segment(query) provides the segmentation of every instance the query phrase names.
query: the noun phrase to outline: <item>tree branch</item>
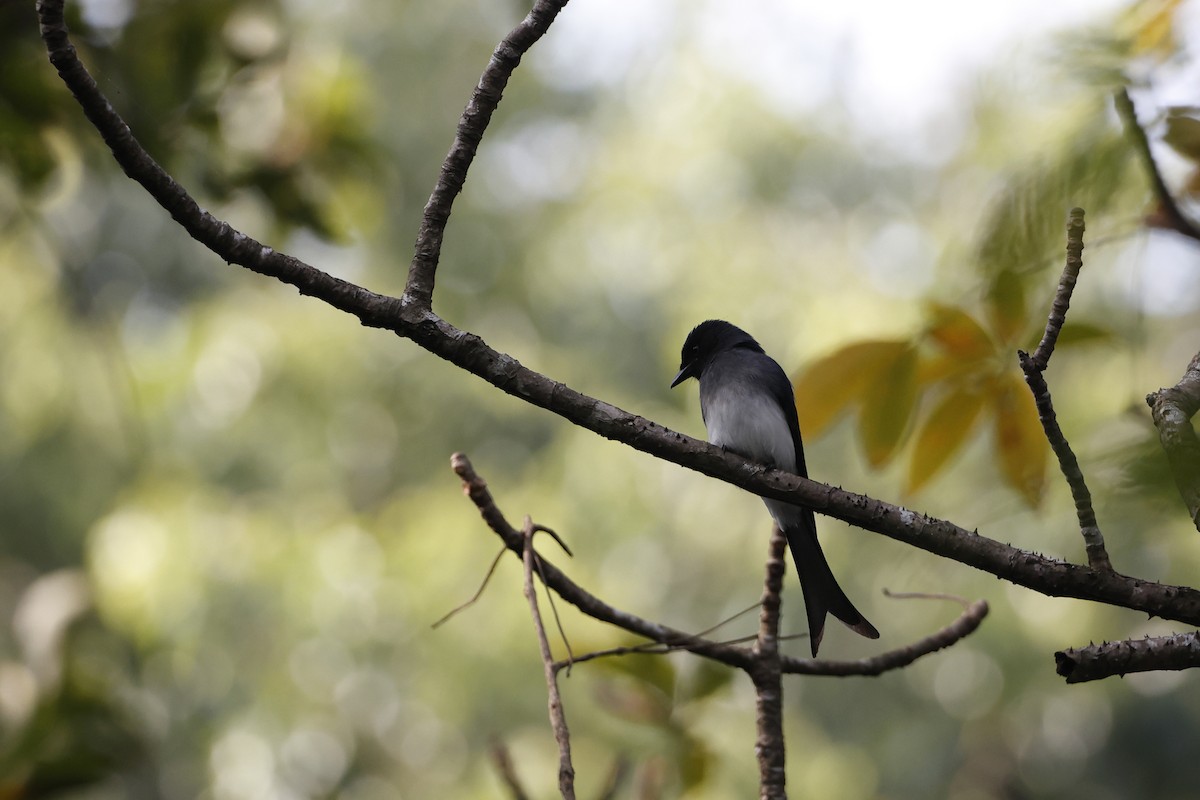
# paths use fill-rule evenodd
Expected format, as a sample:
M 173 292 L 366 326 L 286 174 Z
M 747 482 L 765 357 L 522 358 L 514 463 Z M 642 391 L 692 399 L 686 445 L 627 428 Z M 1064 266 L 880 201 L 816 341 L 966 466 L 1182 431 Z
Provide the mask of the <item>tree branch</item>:
M 1177 487 L 1195 526 L 1200 530 L 1200 444 L 1191 420 L 1200 408 L 1200 352 L 1192 358 L 1181 380 L 1174 387 L 1161 389 L 1147 396 L 1146 401 L 1151 408 L 1153 421 L 1159 432 L 1160 441 L 1165 452 Z
M 1200 230 L 1183 213 L 1167 186 L 1155 159 L 1146 134 L 1137 117 L 1136 108 L 1127 90 L 1124 86 L 1114 97 L 1115 108 L 1124 125 L 1125 129 L 1146 172 L 1158 205 L 1154 213 L 1146 218 L 1146 223 L 1152 227 L 1172 230 L 1190 238 L 1200 240 Z
M 1200 591 L 1188 587 L 1168 586 L 1065 562 L 1015 548 L 942 520 L 756 464 L 575 391 L 527 368 L 512 357 L 491 348 L 477 336 L 458 329 L 409 298 L 386 297 L 331 276 L 295 258 L 274 251 L 207 213 L 145 153 L 79 62 L 63 21 L 63 0 L 40 0 L 38 6 L 43 37 L 52 62 L 127 174 L 142 185 L 196 239 L 226 261 L 278 279 L 355 317 L 368 326 L 392 331 L 508 393 L 600 435 L 762 496 L 794 503 L 984 571 L 1050 596 L 1074 597 L 1142 611 L 1200 626 Z
M 824 661 L 804 659 L 795 659 L 804 663 L 804 674 L 844 676 L 877 676 L 885 672 L 905 667 L 924 656 L 942 649 L 948 648 L 975 631 L 989 612 L 989 606 L 983 599 L 965 605 L 964 611 L 953 623 L 930 635 L 909 645 L 867 658 L 849 661 Z M 785 656 L 782 664 L 784 672 L 797 672 L 801 670 L 790 669 L 792 659 Z
M 1034 399 L 1045 434 L 1057 458 L 1062 472 L 1071 490 L 1089 564 L 1094 569 L 1111 571 L 1112 567 L 1095 514 L 1091 495 L 1076 457 L 1058 423 L 1048 386 L 1043 375 L 1066 317 L 1070 302 L 1082 265 L 1083 235 L 1085 227 L 1083 208 L 1074 208 L 1069 212 L 1067 230 L 1067 258 L 1042 339 L 1032 356 L 1023 351 L 1018 351 L 1018 360 Z
M 755 748 L 759 769 L 760 799 L 765 800 L 786 800 L 785 752 L 783 726 L 783 692 L 778 639 L 786 538 L 778 525 L 773 525 L 765 571 L 764 588 L 760 612 L 760 623 L 756 642 L 753 648 L 754 666 L 749 673 L 756 691 L 756 719 L 757 735 Z
M 454 201 L 462 189 L 469 169 L 493 113 L 499 104 L 508 81 L 523 56 L 546 32 L 568 0 L 537 0 L 530 12 L 497 46 L 460 119 L 452 146 L 442 165 L 437 181 L 424 210 L 408 275 L 405 298 L 426 309 L 431 307 L 435 274 L 440 256 L 445 231 Z
M 1056 670 L 1070 684 L 1079 683 L 1137 672 L 1187 669 L 1200 667 L 1200 632 L 1191 632 L 1162 637 L 1112 642 L 1055 652 Z
M 524 576 L 523 591 L 529 604 L 547 684 L 549 717 L 559 752 L 559 789 L 564 800 L 575 800 L 574 778 L 575 774 L 571 759 L 570 738 L 557 682 L 557 674 L 538 604 L 536 588 L 533 578 L 534 558 L 533 539 L 535 528 L 530 517 L 526 515 L 522 531 Z
M 697 653 L 734 667 L 747 669 L 753 660 L 749 649 L 715 642 L 653 622 L 614 608 L 575 584 L 550 562 L 534 552 L 533 556 L 538 564 L 538 572 L 544 583 L 566 601 L 580 609 L 584 614 L 675 649 L 682 649 Z M 481 515 L 490 528 L 499 536 L 510 550 L 523 556 L 524 547 L 522 534 L 511 526 L 497 506 L 485 482 L 475 471 L 467 457 L 461 453 L 452 456 L 451 463 L 453 469 L 463 482 L 463 490 L 480 511 Z M 581 656 L 570 663 L 589 660 L 587 656 Z M 562 662 L 558 668 L 566 667 L 568 663 Z
M 535 552 L 534 557 L 544 584 L 588 616 L 648 639 L 649 643 L 618 647 L 584 654 L 553 664 L 556 671 L 599 658 L 632 654 L 661 654 L 677 650 L 685 650 L 746 671 L 753 669 L 756 657 L 752 649 L 708 640 L 701 635 L 685 633 L 614 608 L 580 587 Z M 954 623 L 931 635 L 909 645 L 866 659 L 846 661 L 820 660 L 779 655 L 782 673 L 821 676 L 874 676 L 906 666 L 919 658 L 950 646 L 976 630 L 988 612 L 988 605 L 983 600 L 970 604 Z M 477 474 L 467 457 L 460 453 L 451 458 L 452 467 L 463 482 L 463 491 L 477 507 L 488 526 L 504 541 L 507 547 L 523 557 L 523 537 L 507 521 L 497 506 L 483 478 Z

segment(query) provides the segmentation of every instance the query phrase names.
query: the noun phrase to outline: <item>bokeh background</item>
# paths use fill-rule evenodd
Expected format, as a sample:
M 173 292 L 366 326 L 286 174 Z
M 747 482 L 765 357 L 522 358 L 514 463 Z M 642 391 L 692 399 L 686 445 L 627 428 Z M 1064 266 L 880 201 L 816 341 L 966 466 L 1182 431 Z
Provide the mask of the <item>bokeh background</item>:
M 440 628 L 429 625 L 475 592 L 498 546 L 448 468 L 452 451 L 467 452 L 513 521 L 527 512 L 571 542 L 570 575 L 619 608 L 700 631 L 757 600 L 769 521 L 755 497 L 603 440 L 509 397 L 404 342 L 216 258 L 196 244 L 117 169 L 44 58 L 32 1 L 3 0 L 0 16 L 0 796 L 90 798 L 477 798 L 507 796 L 486 754 L 501 740 L 535 796 L 554 795 L 556 755 L 517 560 L 505 558 L 480 602 Z M 1200 543 L 1173 489 L 1142 397 L 1177 380 L 1200 340 L 1200 265 L 1194 243 L 1143 224 L 1152 209 L 1145 173 L 1122 134 L 1111 91 L 1127 81 L 1167 177 L 1183 198 L 1195 190 L 1197 3 L 929 4 L 574 0 L 514 76 L 449 225 L 434 308 L 540 372 L 673 428 L 702 435 L 694 387 L 669 392 L 683 336 L 698 320 L 722 316 L 750 330 L 797 378 L 813 477 L 928 512 L 1017 545 L 1078 561 L 1084 557 L 1069 495 L 1027 415 L 1013 351 L 1039 332 L 1060 270 L 1066 209 L 1088 209 L 1086 264 L 1063 343 L 1048 374 L 1060 417 L 1087 473 L 1116 568 L 1149 579 L 1196 585 Z M 90 0 L 67 9 L 84 61 L 145 146 L 215 214 L 279 248 L 382 293 L 400 293 L 418 221 L 463 104 L 496 43 L 528 9 L 514 1 Z M 831 626 L 821 655 L 852 659 L 904 644 L 954 619 L 954 603 L 888 600 L 880 590 L 950 592 L 990 601 L 992 613 L 975 637 L 879 679 L 787 679 L 788 778 L 793 795 L 829 798 L 1192 798 L 1191 758 L 1200 746 L 1200 694 L 1194 674 L 1150 674 L 1068 688 L 1052 669 L 1055 649 L 1178 629 L 1132 612 L 1046 597 L 827 518 L 819 523 L 835 573 L 884 638 L 871 643 Z M 632 765 L 620 797 L 747 798 L 755 794 L 753 694 L 747 680 L 683 655 L 589 662 L 562 682 L 582 796 L 594 796 L 619 757 Z M 559 608 L 576 653 L 630 639 Z M 800 594 L 788 586 L 784 626 L 802 633 Z M 864 342 L 897 358 L 854 361 Z M 745 617 L 723 629 L 731 638 L 754 629 Z

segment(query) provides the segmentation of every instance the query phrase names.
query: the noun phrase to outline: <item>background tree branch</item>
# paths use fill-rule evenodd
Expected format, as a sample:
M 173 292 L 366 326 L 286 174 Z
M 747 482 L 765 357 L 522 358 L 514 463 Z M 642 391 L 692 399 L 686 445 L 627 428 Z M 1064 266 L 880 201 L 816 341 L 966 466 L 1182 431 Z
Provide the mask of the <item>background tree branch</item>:
M 1158 430 L 1162 446 L 1168 460 L 1173 478 L 1194 525 L 1200 530 L 1200 443 L 1191 420 L 1200 408 L 1200 353 L 1193 357 L 1180 381 L 1173 387 L 1161 389 L 1146 396 L 1146 402 L 1151 408 L 1153 421 Z

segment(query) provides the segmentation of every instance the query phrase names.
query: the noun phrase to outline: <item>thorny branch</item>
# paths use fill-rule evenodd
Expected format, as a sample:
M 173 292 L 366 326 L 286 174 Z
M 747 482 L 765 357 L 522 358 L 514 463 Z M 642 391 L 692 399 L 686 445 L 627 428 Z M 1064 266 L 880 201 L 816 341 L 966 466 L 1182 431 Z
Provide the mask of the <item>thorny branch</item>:
M 1079 683 L 1137 672 L 1165 670 L 1180 670 L 1200 667 L 1200 632 L 1188 632 L 1169 636 L 1112 642 L 1055 652 L 1056 668 L 1058 674 L 1066 678 L 1068 684 Z
M 1067 258 L 1042 339 L 1032 356 L 1023 351 L 1018 351 L 1018 360 L 1034 399 L 1045 434 L 1055 454 L 1072 494 L 1089 564 L 1094 569 L 1112 572 L 1112 567 L 1095 514 L 1090 492 L 1076 457 L 1058 423 L 1048 386 L 1043 374 L 1047 367 L 1066 315 L 1082 264 L 1084 210 L 1074 207 L 1069 213 L 1067 228 Z

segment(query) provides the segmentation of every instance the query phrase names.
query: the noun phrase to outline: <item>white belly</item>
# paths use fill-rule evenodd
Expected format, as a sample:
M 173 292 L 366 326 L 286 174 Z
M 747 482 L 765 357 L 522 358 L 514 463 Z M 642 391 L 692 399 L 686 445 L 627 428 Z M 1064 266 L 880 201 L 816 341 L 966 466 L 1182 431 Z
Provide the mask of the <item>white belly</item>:
M 787 421 L 782 411 L 772 397 L 760 392 L 747 392 L 739 386 L 713 393 L 704 399 L 703 412 L 709 441 L 762 463 L 792 472 L 796 469 L 795 450 Z

